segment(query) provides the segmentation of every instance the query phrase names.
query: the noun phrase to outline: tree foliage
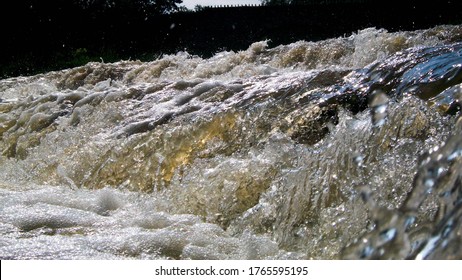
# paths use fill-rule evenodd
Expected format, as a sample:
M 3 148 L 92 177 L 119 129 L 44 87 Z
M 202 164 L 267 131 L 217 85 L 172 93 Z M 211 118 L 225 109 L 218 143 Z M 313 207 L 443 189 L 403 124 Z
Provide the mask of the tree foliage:
M 294 5 L 315 4 L 326 4 L 339 3 L 343 3 L 341 2 L 352 4 L 352 3 L 373 2 L 373 0 L 335 0 L 337 1 L 329 0 L 261 0 L 262 5 L 274 6 L 275 5 Z M 407 0 L 399 0 L 399 2 L 404 2 Z
M 145 14 L 166 14 L 179 10 L 179 5 L 184 1 L 180 0 L 19 0 L 14 3 L 20 9 L 40 10 L 42 12 L 60 10 L 65 11 L 69 8 L 73 9 L 74 12 L 80 12 L 83 10 L 91 10 L 98 13 L 118 10 L 127 13 L 139 13 L 141 12 Z
M 178 10 L 180 6 L 177 6 L 183 2 L 182 0 L 73 0 L 79 2 L 82 7 L 89 9 L 95 9 L 101 11 L 124 11 L 127 13 L 142 13 L 146 15 L 165 14 L 173 12 Z
M 300 4 L 305 2 L 307 1 L 301 0 L 263 0 L 261 1 L 263 5 L 285 5 Z

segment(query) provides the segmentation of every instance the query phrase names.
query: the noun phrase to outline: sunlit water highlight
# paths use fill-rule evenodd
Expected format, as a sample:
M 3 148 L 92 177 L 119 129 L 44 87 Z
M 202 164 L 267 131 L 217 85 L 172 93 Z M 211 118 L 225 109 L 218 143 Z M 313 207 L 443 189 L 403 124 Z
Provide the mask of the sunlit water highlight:
M 245 51 L 218 53 L 209 60 L 183 53 L 166 56 L 152 62 L 124 61 L 112 64 L 92 63 L 81 67 L 29 77 L 18 77 L 0 81 L 0 233 L 0 259 L 238 259 L 460 259 L 462 255 L 462 219 L 461 184 L 462 126 L 458 118 L 462 93 L 462 26 L 439 26 L 428 30 L 391 33 L 373 28 L 360 31 L 350 37 L 314 42 L 302 42 L 271 48 L 264 42 L 256 42 Z

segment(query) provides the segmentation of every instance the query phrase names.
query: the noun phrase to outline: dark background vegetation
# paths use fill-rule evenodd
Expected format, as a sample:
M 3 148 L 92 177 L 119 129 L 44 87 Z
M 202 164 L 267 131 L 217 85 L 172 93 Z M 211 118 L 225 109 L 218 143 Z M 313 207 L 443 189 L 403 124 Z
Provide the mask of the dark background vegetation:
M 10 3 L 2 2 L 0 18 L 2 29 L 2 49 L 0 57 L 0 78 L 22 75 L 28 75 L 82 65 L 90 61 L 102 61 L 109 62 L 124 59 L 152 60 L 162 55 L 185 51 L 192 54 L 208 57 L 222 50 L 244 50 L 253 42 L 269 39 L 270 47 L 302 40 L 312 41 L 341 36 L 348 36 L 361 29 L 369 27 L 385 28 L 390 31 L 422 29 L 432 27 L 438 24 L 460 24 L 462 20 L 462 1 L 434 1 L 392 0 L 384 1 L 362 0 L 264 0 L 261 6 L 221 7 L 196 7 L 195 11 L 190 11 L 181 6 L 181 0 L 18 0 Z

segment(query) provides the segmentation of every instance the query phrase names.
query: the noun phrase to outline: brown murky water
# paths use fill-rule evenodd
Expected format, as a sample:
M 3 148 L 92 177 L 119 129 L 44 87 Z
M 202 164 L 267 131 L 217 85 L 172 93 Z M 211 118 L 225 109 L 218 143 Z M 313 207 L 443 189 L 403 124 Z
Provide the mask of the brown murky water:
M 348 38 L 337 38 L 319 42 L 300 42 L 268 49 L 266 42 L 256 42 L 245 51 L 219 53 L 208 60 L 181 52 L 150 62 L 124 61 L 112 64 L 92 63 L 82 67 L 30 77 L 18 77 L 0 81 L 0 259 L 299 259 L 404 259 L 409 258 L 458 259 L 462 258 L 462 211 L 461 202 L 462 127 L 459 120 L 462 73 L 462 26 L 439 26 L 428 30 L 392 33 L 383 30 L 365 29 Z

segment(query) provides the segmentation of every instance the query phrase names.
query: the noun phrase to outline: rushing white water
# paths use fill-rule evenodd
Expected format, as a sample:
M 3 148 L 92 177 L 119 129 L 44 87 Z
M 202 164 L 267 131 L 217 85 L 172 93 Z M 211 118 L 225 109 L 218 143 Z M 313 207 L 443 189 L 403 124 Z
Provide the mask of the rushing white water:
M 256 42 L 245 51 L 219 53 L 207 59 L 183 53 L 166 56 L 152 62 L 126 61 L 111 64 L 91 63 L 81 67 L 29 77 L 17 77 L 0 81 L 0 149 L 0 259 L 231 259 L 462 258 L 460 126 L 457 120 L 462 77 L 462 26 L 439 26 L 428 30 L 391 33 L 384 30 L 366 29 L 346 38 L 338 38 L 317 42 L 300 42 L 268 49 L 267 42 Z

